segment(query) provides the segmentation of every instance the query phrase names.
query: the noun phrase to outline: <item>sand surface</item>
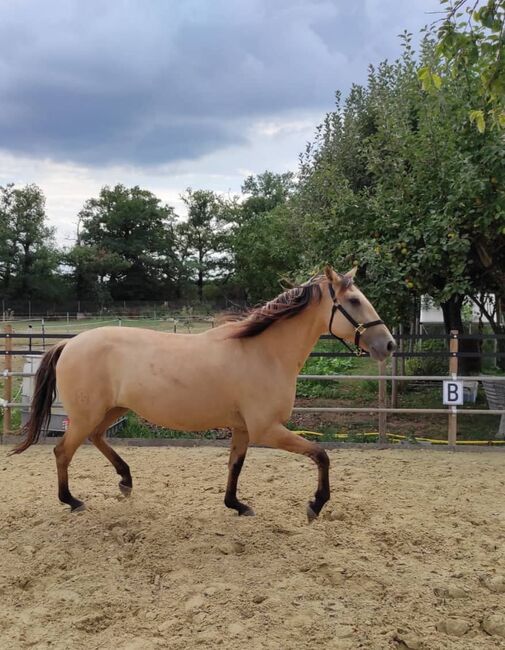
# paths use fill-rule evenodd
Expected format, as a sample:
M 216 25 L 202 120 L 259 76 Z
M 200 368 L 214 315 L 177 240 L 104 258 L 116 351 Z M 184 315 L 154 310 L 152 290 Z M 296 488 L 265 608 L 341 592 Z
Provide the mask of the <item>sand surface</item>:
M 0 648 L 148 650 L 152 648 L 192 649 L 196 648 L 357 649 L 361 648 L 466 649 L 505 647 L 505 456 L 500 453 L 461 453 L 353 450 L 331 452 L 332 499 L 321 518 L 310 527 L 305 520 L 305 503 L 315 488 L 316 472 L 310 461 L 281 452 L 253 448 L 248 454 L 239 494 L 256 509 L 257 517 L 239 518 L 222 505 L 228 450 L 213 448 L 119 448 L 130 465 L 135 485 L 131 499 L 120 498 L 114 471 L 93 447 L 80 448 L 71 467 L 71 487 L 75 495 L 86 500 L 88 510 L 73 515 L 55 499 L 55 471 L 51 447 L 40 445 L 17 457 L 7 458 L 5 448 L 0 448 Z

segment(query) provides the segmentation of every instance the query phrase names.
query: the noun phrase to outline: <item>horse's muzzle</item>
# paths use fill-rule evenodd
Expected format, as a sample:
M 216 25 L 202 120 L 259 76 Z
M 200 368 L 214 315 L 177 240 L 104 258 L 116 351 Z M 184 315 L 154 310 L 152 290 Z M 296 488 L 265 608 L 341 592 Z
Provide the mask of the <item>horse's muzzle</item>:
M 389 336 L 374 340 L 370 342 L 369 346 L 369 350 L 370 356 L 374 359 L 378 361 L 383 361 L 390 356 L 396 351 L 397 347 L 396 341 L 389 335 Z

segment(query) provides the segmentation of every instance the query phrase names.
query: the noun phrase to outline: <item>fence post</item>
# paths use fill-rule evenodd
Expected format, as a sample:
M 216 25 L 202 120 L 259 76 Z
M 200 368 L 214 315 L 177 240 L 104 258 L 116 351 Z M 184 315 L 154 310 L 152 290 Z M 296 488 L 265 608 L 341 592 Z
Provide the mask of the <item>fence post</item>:
M 399 329 L 399 334 L 400 338 L 399 343 L 399 353 L 401 353 L 400 360 L 400 374 L 404 376 L 406 373 L 406 369 L 405 358 L 402 353 L 404 352 L 404 341 L 403 337 L 404 333 L 404 329 L 403 324 L 400 324 Z
M 499 369 L 499 360 L 498 353 L 500 352 L 500 348 L 498 343 L 498 339 L 495 335 L 493 342 L 493 351 L 495 356 L 493 358 L 493 365 L 495 369 Z M 501 328 L 502 322 L 502 313 L 501 300 L 496 298 L 496 321 Z
M 451 330 L 450 335 L 449 373 L 454 380 L 457 380 L 458 368 L 458 358 L 457 354 L 459 349 L 458 330 Z M 448 446 L 454 448 L 456 447 L 457 433 L 457 406 L 451 406 L 449 415 L 448 416 Z
M 391 390 L 391 405 L 393 408 L 397 408 L 398 398 L 398 381 L 393 377 L 396 377 L 398 373 L 398 357 L 393 353 L 391 364 L 391 373 L 392 377 Z M 396 327 L 393 332 L 395 339 L 398 334 L 398 328 Z
M 6 324 L 4 328 L 5 336 L 5 359 L 4 366 L 6 373 L 4 381 L 4 399 L 8 405 L 12 402 L 12 376 L 9 374 L 12 370 L 12 340 L 11 336 L 13 329 L 11 324 Z M 11 421 L 12 411 L 10 406 L 4 406 L 3 427 L 3 436 L 8 435 L 11 431 Z
M 386 426 L 386 413 L 381 412 L 379 415 L 379 444 L 383 444 L 387 443 Z M 379 408 L 386 408 L 386 379 L 379 379 Z M 379 375 L 386 375 L 386 362 L 381 360 L 378 364 Z

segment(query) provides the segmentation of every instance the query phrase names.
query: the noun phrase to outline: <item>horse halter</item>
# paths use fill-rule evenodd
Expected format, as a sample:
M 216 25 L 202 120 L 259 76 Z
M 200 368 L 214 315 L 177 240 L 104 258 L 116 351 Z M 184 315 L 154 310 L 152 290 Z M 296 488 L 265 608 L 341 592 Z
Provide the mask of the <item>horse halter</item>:
M 363 351 L 360 345 L 360 339 L 367 329 L 377 325 L 384 325 L 383 321 L 379 319 L 365 323 L 358 323 L 337 300 L 334 289 L 331 283 L 329 285 L 329 292 L 333 303 L 331 315 L 329 323 L 329 332 L 332 337 L 342 342 L 345 346 L 349 350 L 358 356 L 362 355 Z M 353 350 L 344 339 L 335 335 L 332 330 L 332 325 L 336 311 L 341 312 L 349 322 L 353 325 L 355 334 L 354 343 L 357 350 Z

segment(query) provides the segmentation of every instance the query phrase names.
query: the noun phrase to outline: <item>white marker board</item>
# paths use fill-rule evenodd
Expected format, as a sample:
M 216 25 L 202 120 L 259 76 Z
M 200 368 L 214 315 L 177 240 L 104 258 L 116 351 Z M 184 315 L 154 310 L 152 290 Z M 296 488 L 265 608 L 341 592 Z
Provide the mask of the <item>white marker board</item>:
M 453 380 L 443 380 L 443 404 L 451 406 L 463 405 L 464 392 L 463 381 Z

